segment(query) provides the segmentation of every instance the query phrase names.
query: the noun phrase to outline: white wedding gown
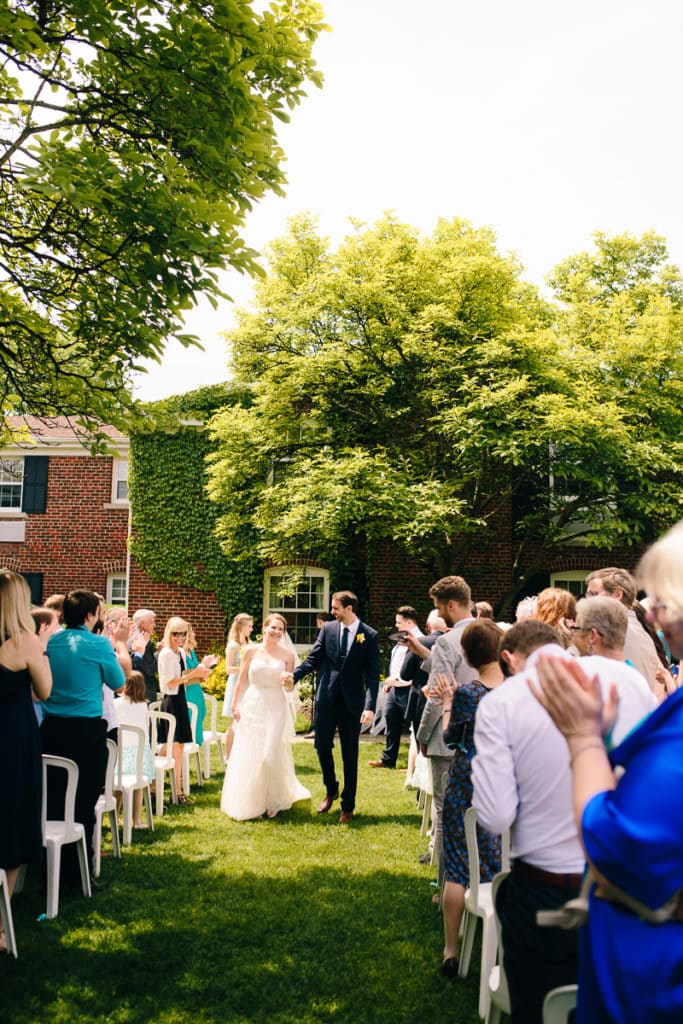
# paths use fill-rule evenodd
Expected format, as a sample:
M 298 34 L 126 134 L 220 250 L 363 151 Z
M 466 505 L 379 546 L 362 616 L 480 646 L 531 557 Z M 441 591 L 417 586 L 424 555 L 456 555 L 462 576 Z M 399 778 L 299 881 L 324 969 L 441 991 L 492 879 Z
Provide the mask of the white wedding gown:
M 281 674 L 285 667 L 283 663 L 260 651 L 255 653 L 249 667 L 249 683 L 240 705 L 240 719 L 234 723 L 234 742 L 226 771 L 221 800 L 221 809 L 232 818 L 239 820 L 258 818 L 267 812 L 271 813 L 288 809 L 296 802 L 310 798 L 310 792 L 300 784 L 295 775 L 291 744 L 295 734 L 290 704 L 281 684 Z

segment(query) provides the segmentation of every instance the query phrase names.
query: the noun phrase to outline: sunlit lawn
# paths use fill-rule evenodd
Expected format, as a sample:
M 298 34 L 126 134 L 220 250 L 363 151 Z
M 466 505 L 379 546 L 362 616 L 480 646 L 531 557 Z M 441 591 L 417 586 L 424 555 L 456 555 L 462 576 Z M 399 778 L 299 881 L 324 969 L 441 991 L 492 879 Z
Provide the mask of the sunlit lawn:
M 374 771 L 365 764 L 382 750 L 380 743 L 362 744 L 358 815 L 351 825 L 339 826 L 338 813 L 314 814 L 323 789 L 312 743 L 295 744 L 297 772 L 314 797 L 274 820 L 234 823 L 219 811 L 222 774 L 214 774 L 191 806 L 173 808 L 157 825 L 154 835 L 138 832 L 121 860 L 105 859 L 102 877 L 112 884 L 90 900 L 65 900 L 55 921 L 37 921 L 45 905 L 35 872 L 13 904 L 20 958 L 0 960 L 0 1019 L 18 1024 L 101 1024 L 267 1022 L 289 1024 L 294 1022 L 476 1024 L 477 965 L 466 982 L 447 982 L 437 974 L 442 944 L 440 916 L 431 901 L 433 870 L 417 863 L 424 846 L 414 792 L 403 790 L 403 771 Z M 107 832 L 103 848 L 111 849 Z

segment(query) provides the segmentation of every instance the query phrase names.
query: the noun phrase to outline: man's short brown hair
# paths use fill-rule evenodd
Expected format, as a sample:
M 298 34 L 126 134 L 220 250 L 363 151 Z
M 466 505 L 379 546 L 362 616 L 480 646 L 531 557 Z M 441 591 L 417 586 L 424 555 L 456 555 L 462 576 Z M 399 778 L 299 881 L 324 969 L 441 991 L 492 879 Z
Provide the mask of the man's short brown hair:
M 438 601 L 444 602 L 453 601 L 458 604 L 465 606 L 469 609 L 471 605 L 471 589 L 463 577 L 459 576 L 446 576 L 437 581 L 429 590 L 429 596 Z
M 562 646 L 561 640 L 555 629 L 548 624 L 532 619 L 524 619 L 509 628 L 503 635 L 499 643 L 498 654 L 499 664 L 504 674 L 508 675 L 510 671 L 509 667 L 502 657 L 502 651 L 515 652 L 527 657 L 536 649 L 547 644 L 557 644 Z

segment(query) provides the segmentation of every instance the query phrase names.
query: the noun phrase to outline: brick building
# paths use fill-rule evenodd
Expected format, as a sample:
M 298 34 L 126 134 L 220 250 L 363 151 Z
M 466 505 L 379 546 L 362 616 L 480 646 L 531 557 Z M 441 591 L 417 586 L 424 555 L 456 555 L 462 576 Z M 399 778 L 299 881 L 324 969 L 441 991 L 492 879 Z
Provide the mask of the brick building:
M 109 454 L 93 455 L 76 427 L 63 418 L 46 421 L 28 417 L 10 421 L 14 429 L 25 428 L 25 438 L 0 450 L 0 563 L 25 575 L 37 605 L 52 593 L 61 593 L 81 585 L 104 594 L 108 603 L 154 609 L 160 630 L 170 614 L 183 615 L 195 626 L 200 651 L 223 644 L 226 628 L 225 615 L 212 593 L 151 579 L 129 554 L 127 542 L 131 526 L 128 499 L 128 439 L 113 428 L 105 428 L 109 441 Z M 439 573 L 406 558 L 388 542 L 379 545 L 368 555 L 366 619 L 383 632 L 392 629 L 396 606 L 410 602 L 425 617 L 431 605 L 427 591 Z M 262 607 L 250 609 L 258 619 L 273 609 L 284 612 L 296 641 L 303 650 L 314 640 L 316 611 L 329 608 L 331 588 L 348 585 L 347 581 L 332 579 L 328 568 L 303 561 L 305 577 L 292 597 L 280 598 L 277 586 L 283 569 L 271 565 L 264 570 Z M 474 548 L 466 566 L 456 568 L 470 581 L 475 600 L 487 600 L 496 605 L 516 587 L 513 572 L 515 549 L 512 513 L 508 510 Z M 586 573 L 602 565 L 617 564 L 632 568 L 641 552 L 635 548 L 600 550 L 576 544 L 534 559 L 543 568 L 528 581 L 527 592 L 536 592 L 549 584 L 564 586 L 579 595 Z

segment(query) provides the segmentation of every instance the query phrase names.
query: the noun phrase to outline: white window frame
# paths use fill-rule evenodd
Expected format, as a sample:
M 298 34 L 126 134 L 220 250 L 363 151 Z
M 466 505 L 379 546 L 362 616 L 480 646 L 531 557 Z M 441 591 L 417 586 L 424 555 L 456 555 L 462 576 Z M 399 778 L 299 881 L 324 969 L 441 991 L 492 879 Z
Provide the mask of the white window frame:
M 550 586 L 569 590 L 577 599 L 585 594 L 585 579 L 591 570 L 585 569 L 583 570 L 566 570 L 555 572 L 550 574 Z M 568 582 L 573 584 L 580 583 L 580 589 L 579 593 L 574 592 L 578 588 L 567 586 Z
M 128 491 L 129 461 L 127 457 L 114 457 L 112 460 L 112 485 L 111 500 L 112 504 L 127 506 L 129 502 Z M 120 483 L 125 483 L 125 489 L 126 493 L 125 497 L 120 497 L 118 492 Z
M 127 607 L 128 588 L 127 585 L 127 577 L 125 573 L 111 573 L 107 575 L 106 586 L 106 604 L 119 607 Z M 121 595 L 121 583 L 123 592 Z
M 21 512 L 22 508 L 23 494 L 24 468 L 24 461 L 23 457 L 13 457 L 3 456 L 0 460 L 0 509 L 6 512 Z M 18 503 L 8 504 L 3 501 L 2 490 L 9 487 L 18 488 Z M 16 479 L 19 471 L 16 467 L 14 472 L 10 473 L 5 467 L 10 465 L 20 468 L 21 475 L 19 480 Z
M 278 566 L 266 570 L 264 576 L 263 609 L 263 620 L 272 612 L 280 612 L 292 625 L 292 614 L 310 614 L 329 611 L 330 597 L 329 570 L 318 567 L 294 567 Z M 286 607 L 284 603 L 276 604 L 270 602 L 271 586 L 271 580 L 294 570 L 305 580 L 314 577 L 323 579 L 323 590 L 322 607 L 303 606 L 297 607 Z M 295 647 L 299 653 L 306 651 L 312 646 L 312 640 L 304 643 L 295 643 Z

